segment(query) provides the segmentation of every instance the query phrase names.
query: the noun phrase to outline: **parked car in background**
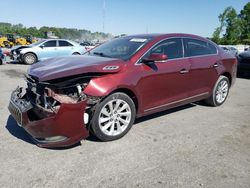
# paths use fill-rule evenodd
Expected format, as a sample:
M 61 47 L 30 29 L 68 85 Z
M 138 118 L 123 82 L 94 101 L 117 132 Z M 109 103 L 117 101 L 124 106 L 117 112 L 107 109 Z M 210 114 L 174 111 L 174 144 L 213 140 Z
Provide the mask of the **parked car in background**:
M 233 55 L 233 56 L 237 56 L 238 52 L 238 50 L 236 48 L 232 47 L 221 46 L 221 47 L 224 51 L 229 53 Z
M 241 73 L 250 73 L 250 50 L 248 50 L 243 52 L 239 54 L 238 54 L 237 58 L 238 60 L 238 71 L 239 75 Z
M 82 46 L 91 46 L 91 43 L 87 41 L 84 41 L 79 44 Z
M 3 63 L 4 57 L 4 55 L 1 47 L 0 50 L 0 65 L 4 64 Z
M 88 51 L 94 48 L 96 45 L 93 44 L 87 41 L 84 41 L 80 43 L 80 45 L 85 47 L 86 51 Z
M 79 45 L 79 44 L 72 41 L 61 39 L 45 39 L 47 40 L 42 40 L 40 41 L 27 46 L 17 46 L 12 48 L 10 54 L 11 58 L 14 60 L 18 60 L 25 63 L 26 64 L 33 64 L 37 62 L 48 58 L 64 56 L 75 55 L 80 55 L 84 53 L 85 53 L 86 49 L 82 46 Z
M 102 44 L 93 49 L 82 56 L 74 56 L 49 59 L 31 66 L 27 75 L 27 88 L 18 88 L 12 93 L 9 105 L 9 110 L 17 122 L 32 136 L 39 146 L 50 147 L 68 146 L 88 137 L 89 131 L 102 141 L 109 141 L 121 138 L 130 130 L 136 117 L 143 116 L 196 101 L 205 100 L 210 106 L 219 106 L 224 103 L 228 95 L 230 86 L 235 82 L 237 65 L 236 58 L 226 53 L 214 43 L 202 37 L 186 34 L 147 34 L 121 37 Z

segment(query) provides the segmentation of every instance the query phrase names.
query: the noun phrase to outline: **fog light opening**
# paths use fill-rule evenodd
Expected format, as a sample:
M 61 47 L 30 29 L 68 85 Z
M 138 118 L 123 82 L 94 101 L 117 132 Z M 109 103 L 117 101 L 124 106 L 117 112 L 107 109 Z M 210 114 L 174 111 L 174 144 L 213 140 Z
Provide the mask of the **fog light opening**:
M 85 125 L 88 124 L 89 120 L 89 114 L 88 113 L 84 113 L 84 123 Z
M 52 137 L 38 138 L 35 139 L 38 140 L 40 142 L 48 143 L 49 142 L 59 142 L 67 139 L 67 137 L 63 136 L 52 136 Z

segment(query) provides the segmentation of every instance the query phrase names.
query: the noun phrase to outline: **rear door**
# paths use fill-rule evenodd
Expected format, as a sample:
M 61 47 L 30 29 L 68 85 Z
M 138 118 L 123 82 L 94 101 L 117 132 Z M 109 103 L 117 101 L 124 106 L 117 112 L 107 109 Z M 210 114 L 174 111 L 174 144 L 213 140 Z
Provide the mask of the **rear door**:
M 59 44 L 58 51 L 58 56 L 67 56 L 72 55 L 74 47 L 72 44 L 67 41 L 63 40 L 58 40 Z
M 150 54 L 155 53 L 162 53 L 168 55 L 168 60 L 165 62 L 157 63 L 153 63 L 150 65 L 146 64 L 142 64 L 142 77 L 137 85 L 142 98 L 144 112 L 153 110 L 157 110 L 166 106 L 171 103 L 185 99 L 188 95 L 188 89 L 190 62 L 186 59 L 183 58 L 183 50 L 182 39 L 178 38 L 173 38 L 171 39 L 166 39 L 165 41 L 161 42 L 146 54 L 143 58 L 147 58 Z
M 217 48 L 212 44 L 206 41 L 190 38 L 184 38 L 184 46 L 185 56 L 189 61 L 191 65 L 190 70 L 190 81 L 189 88 L 190 86 L 190 91 L 189 95 L 192 96 L 203 94 L 205 94 L 211 91 L 218 78 L 217 68 L 219 68 L 220 62 L 219 56 L 217 54 Z

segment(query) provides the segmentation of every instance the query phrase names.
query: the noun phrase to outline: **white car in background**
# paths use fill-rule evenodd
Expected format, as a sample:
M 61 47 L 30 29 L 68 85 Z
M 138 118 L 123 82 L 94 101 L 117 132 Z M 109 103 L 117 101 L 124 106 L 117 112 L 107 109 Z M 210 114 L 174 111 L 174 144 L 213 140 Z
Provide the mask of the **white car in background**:
M 10 54 L 13 58 L 25 63 L 26 64 L 33 64 L 39 61 L 49 58 L 64 56 L 75 55 L 81 55 L 85 53 L 86 49 L 82 46 L 75 42 L 63 39 L 45 39 L 47 40 L 42 40 L 38 42 L 32 44 L 28 46 L 20 46 L 11 50 L 11 54 Z
M 233 56 L 237 56 L 238 52 L 238 51 L 235 47 L 229 46 L 230 47 L 226 46 L 221 46 L 221 47 L 224 51 L 233 55 Z

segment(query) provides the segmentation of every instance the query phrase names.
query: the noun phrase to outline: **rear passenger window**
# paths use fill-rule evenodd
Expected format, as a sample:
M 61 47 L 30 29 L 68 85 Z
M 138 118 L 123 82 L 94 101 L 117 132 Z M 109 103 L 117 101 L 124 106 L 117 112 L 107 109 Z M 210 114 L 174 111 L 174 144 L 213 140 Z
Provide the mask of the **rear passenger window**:
M 209 43 L 208 44 L 208 45 L 212 53 L 213 54 L 217 54 L 217 48 L 213 45 Z
M 66 41 L 59 41 L 59 46 L 61 47 L 70 46 L 74 46 L 72 44 Z
M 149 54 L 155 53 L 166 54 L 169 60 L 170 59 L 181 58 L 183 57 L 183 53 L 182 42 L 180 38 L 175 38 L 171 39 L 168 39 L 160 43 L 151 50 Z
M 198 56 L 203 55 L 216 54 L 217 52 L 217 50 L 215 46 L 207 42 L 195 39 L 186 39 L 185 37 L 184 41 L 185 49 L 185 57 Z

